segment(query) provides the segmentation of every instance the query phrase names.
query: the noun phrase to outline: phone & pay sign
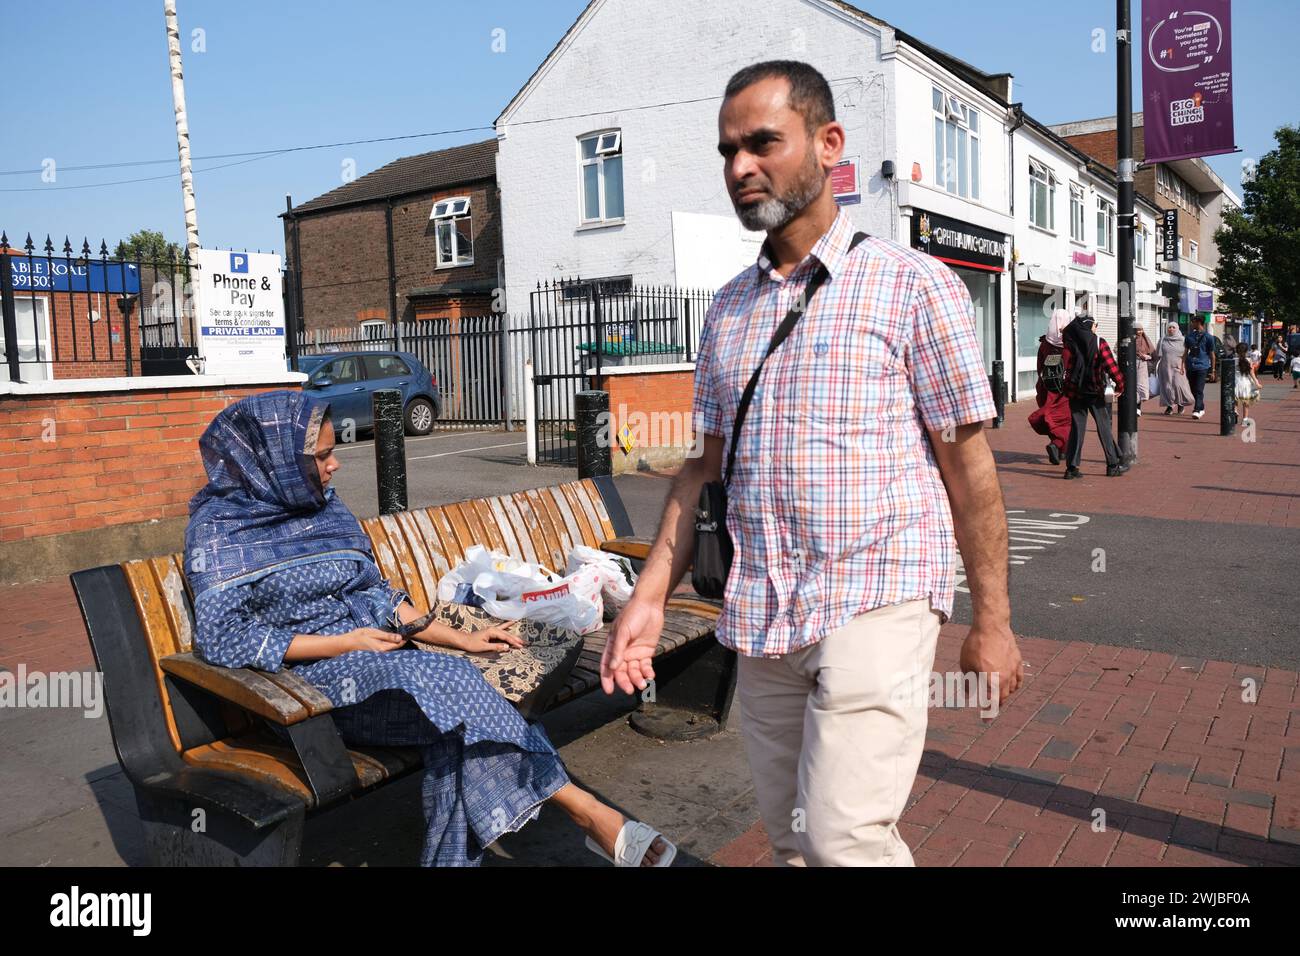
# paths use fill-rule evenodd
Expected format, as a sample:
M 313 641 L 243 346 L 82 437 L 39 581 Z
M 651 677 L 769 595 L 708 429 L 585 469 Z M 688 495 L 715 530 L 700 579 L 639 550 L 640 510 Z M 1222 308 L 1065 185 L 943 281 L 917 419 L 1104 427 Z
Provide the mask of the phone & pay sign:
M 286 368 L 286 343 L 280 255 L 200 249 L 197 254 L 198 274 L 195 305 L 199 331 L 199 353 L 204 359 L 204 372 L 210 374 L 283 373 Z

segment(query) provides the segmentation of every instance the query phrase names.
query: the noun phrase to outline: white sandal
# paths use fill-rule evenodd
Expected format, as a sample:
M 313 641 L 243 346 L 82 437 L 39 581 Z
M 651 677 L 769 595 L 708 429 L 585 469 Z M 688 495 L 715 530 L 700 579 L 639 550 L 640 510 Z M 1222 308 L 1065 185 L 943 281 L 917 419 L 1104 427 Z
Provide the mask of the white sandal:
M 651 826 L 637 821 L 627 820 L 621 829 L 615 843 L 615 857 L 611 858 L 589 835 L 586 839 L 586 845 L 590 850 L 617 867 L 640 867 L 647 851 L 656 839 L 663 839 L 667 848 L 661 855 L 654 867 L 666 867 L 671 865 L 677 852 L 676 847 Z

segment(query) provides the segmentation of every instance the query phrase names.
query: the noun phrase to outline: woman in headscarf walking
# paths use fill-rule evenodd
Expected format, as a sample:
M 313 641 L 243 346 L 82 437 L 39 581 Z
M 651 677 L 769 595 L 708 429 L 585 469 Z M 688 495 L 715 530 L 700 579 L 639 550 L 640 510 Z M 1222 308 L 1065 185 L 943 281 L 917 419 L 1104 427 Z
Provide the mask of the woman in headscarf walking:
M 1151 372 L 1149 363 L 1155 358 L 1156 349 L 1146 333 L 1144 323 L 1139 320 L 1134 323 L 1135 333 L 1136 373 L 1137 415 L 1142 416 L 1141 404 L 1150 398 L 1150 385 L 1149 380 Z
M 1028 417 L 1032 430 L 1050 439 L 1045 449 L 1052 465 L 1059 464 L 1065 452 L 1071 425 L 1071 416 L 1068 398 L 1063 393 L 1063 379 L 1064 369 L 1061 356 L 1063 348 L 1062 332 L 1072 319 L 1066 309 L 1056 309 L 1051 314 L 1047 333 L 1040 337 L 1037 359 L 1036 408 Z
M 501 652 L 525 642 L 493 622 L 474 630 L 433 621 L 412 636 L 421 642 L 452 649 L 453 653 L 402 648 L 408 639 L 395 631 L 422 618 L 405 593 L 385 581 L 374 559 L 369 537 L 329 484 L 339 465 L 328 404 L 288 390 L 243 398 L 217 415 L 198 442 L 209 481 L 192 499 L 186 537 L 186 573 L 194 592 L 195 651 L 213 665 L 277 672 L 287 666 L 331 700 L 333 722 L 346 744 L 421 747 L 425 769 L 422 797 L 427 826 L 420 863 L 427 866 L 478 866 L 488 844 L 536 819 L 543 803 L 559 805 L 588 835 L 588 846 L 622 866 L 668 866 L 676 850 L 651 827 L 627 819 L 570 782 L 560 757 L 539 724 L 529 723 L 462 653 Z
M 1125 475 L 1130 466 L 1123 461 L 1112 433 L 1110 408 L 1105 394 L 1108 379 L 1113 382 L 1117 393 L 1122 393 L 1124 386 L 1123 375 L 1106 340 L 1097 335 L 1094 318 L 1081 313 L 1063 331 L 1065 378 L 1065 388 L 1071 413 L 1071 428 L 1067 445 L 1065 479 L 1077 479 L 1083 477 L 1079 468 L 1088 415 L 1093 419 L 1107 464 L 1106 475 L 1112 477 Z
M 1184 337 L 1177 323 L 1172 321 L 1167 323 L 1165 332 L 1156 351 L 1157 369 L 1161 400 L 1167 415 L 1172 415 L 1176 409 L 1178 414 L 1182 414 L 1184 408 L 1194 404 L 1189 383 L 1182 368 L 1185 349 Z

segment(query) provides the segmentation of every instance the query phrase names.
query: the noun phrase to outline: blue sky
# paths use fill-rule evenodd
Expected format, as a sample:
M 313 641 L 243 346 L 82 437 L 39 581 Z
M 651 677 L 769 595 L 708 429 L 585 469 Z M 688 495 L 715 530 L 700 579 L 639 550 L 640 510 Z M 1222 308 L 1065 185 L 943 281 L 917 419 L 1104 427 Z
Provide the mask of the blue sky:
M 397 0 L 290 2 L 179 0 L 200 234 L 204 246 L 283 251 L 280 219 L 286 192 L 299 203 L 339 185 L 345 160 L 362 174 L 398 157 L 488 137 L 486 130 L 384 143 L 302 151 L 251 162 L 202 156 L 488 126 L 586 4 L 581 0 L 479 0 L 475 3 Z M 185 239 L 161 0 L 73 1 L 14 5 L 5 13 L 0 49 L 7 108 L 0 129 L 0 172 L 39 170 L 48 158 L 56 161 L 54 182 L 43 182 L 39 171 L 0 176 L 0 227 L 14 240 L 45 237 L 115 241 L 140 228 L 160 229 L 173 241 Z M 987 71 L 1015 73 L 1015 95 L 1038 120 L 1050 123 L 1114 114 L 1114 3 L 1109 0 L 1047 3 L 1024 0 L 874 0 L 857 6 Z M 1300 30 L 1300 5 L 1291 0 L 1237 0 L 1233 26 L 1236 135 L 1242 152 L 1208 161 L 1239 192 L 1242 160 L 1272 149 L 1274 128 L 1299 121 L 1292 81 L 1276 82 L 1294 69 L 1294 38 Z M 82 171 L 67 166 L 161 160 L 161 163 Z M 1106 29 L 1107 53 L 1092 52 L 1093 29 Z M 191 30 L 203 29 L 206 52 L 191 51 Z M 505 52 L 493 52 L 493 30 L 504 30 Z M 1134 58 L 1135 103 L 1140 104 L 1140 63 Z M 1133 23 L 1140 26 L 1140 1 L 1134 0 Z

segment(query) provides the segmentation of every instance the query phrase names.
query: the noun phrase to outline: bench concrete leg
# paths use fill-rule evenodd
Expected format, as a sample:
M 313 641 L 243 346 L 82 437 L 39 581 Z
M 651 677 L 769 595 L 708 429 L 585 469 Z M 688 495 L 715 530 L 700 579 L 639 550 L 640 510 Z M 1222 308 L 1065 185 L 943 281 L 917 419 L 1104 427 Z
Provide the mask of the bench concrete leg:
M 279 823 L 256 830 L 239 817 L 213 810 L 205 810 L 203 816 L 196 819 L 194 805 L 183 800 L 152 794 L 137 788 L 136 798 L 151 865 L 172 867 L 187 866 L 296 866 L 299 862 L 305 815 L 302 809 Z M 202 829 L 196 832 L 195 827 L 201 821 Z
M 734 696 L 736 669 L 735 653 L 712 640 L 695 643 L 656 660 L 653 693 L 643 692 L 639 707 L 629 718 L 630 725 L 641 734 L 662 740 L 690 740 L 716 735 L 726 729 Z

